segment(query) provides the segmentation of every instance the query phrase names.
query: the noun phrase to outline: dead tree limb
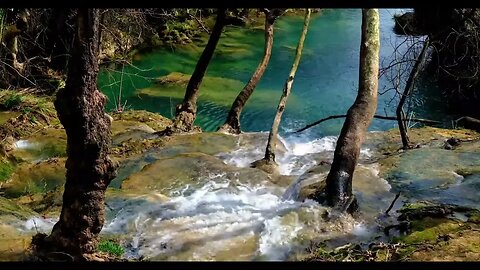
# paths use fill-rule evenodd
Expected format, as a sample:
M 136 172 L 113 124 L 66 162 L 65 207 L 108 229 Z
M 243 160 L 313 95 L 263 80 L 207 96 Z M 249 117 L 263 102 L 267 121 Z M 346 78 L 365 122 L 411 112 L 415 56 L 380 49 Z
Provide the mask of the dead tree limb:
M 426 53 L 429 46 L 429 40 L 427 39 L 424 44 L 422 50 L 415 63 L 411 71 L 408 79 L 406 83 L 405 89 L 402 94 L 398 105 L 396 111 L 397 118 L 398 124 L 403 146 L 403 149 L 410 149 L 410 142 L 407 133 L 407 129 L 406 120 L 404 114 L 403 107 L 407 99 L 410 95 L 414 89 L 415 81 L 418 75 L 422 65 L 426 57 Z
M 309 124 L 304 127 L 293 132 L 294 133 L 298 133 L 317 125 L 323 122 L 333 119 L 345 118 L 348 115 L 331 115 L 333 116 L 326 117 Z M 437 124 L 441 124 L 441 122 L 433 120 L 417 118 L 412 118 L 407 120 L 420 123 L 429 124 L 433 124 L 431 125 Z M 378 115 L 374 115 L 374 118 L 378 119 L 389 120 L 397 121 L 397 117 L 393 117 Z M 401 119 L 404 121 L 407 119 Z
M 395 203 L 398 199 L 401 194 L 401 192 L 398 192 L 395 197 L 394 199 L 388 208 L 385 213 L 385 215 L 388 215 L 391 210 L 393 207 Z

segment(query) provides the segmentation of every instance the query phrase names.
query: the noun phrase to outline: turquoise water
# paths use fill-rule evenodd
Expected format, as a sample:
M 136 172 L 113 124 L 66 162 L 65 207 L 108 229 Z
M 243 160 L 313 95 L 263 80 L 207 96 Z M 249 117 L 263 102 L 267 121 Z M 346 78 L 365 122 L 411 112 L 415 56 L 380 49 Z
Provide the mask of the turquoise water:
M 292 93 L 282 120 L 280 129 L 282 133 L 301 127 L 308 123 L 333 114 L 345 114 L 355 99 L 358 81 L 359 50 L 361 30 L 361 9 L 329 9 L 312 19 L 306 41 L 303 56 L 293 86 Z M 99 77 L 99 86 L 110 98 L 108 109 L 114 108 L 114 101 L 121 87 L 123 100 L 129 108 L 158 112 L 168 117 L 173 117 L 175 105 L 181 102 L 185 87 L 171 88 L 154 84 L 154 79 L 172 72 L 191 74 L 206 40 L 200 40 L 196 45 L 189 45 L 182 49 L 162 48 L 136 56 L 132 66 L 124 66 L 122 77 L 121 67 L 104 68 Z M 250 77 L 261 58 L 263 51 L 263 29 L 251 30 L 232 27 L 228 27 L 222 35 L 215 55 L 208 69 L 206 76 L 214 78 L 201 87 L 196 124 L 208 131 L 214 130 L 224 122 L 231 103 Z M 244 110 L 241 120 L 242 131 L 265 131 L 270 129 L 276 107 L 293 60 L 295 47 L 299 37 L 303 21 L 303 17 L 283 17 L 277 21 L 272 57 L 269 66 L 251 99 Z M 439 89 L 434 82 L 424 77 L 418 84 L 414 112 L 417 117 L 445 120 L 445 110 L 442 100 L 438 98 Z M 387 62 L 392 58 L 394 44 L 399 43 L 405 39 L 393 33 L 393 15 L 402 10 L 381 9 L 381 43 L 380 60 Z M 326 122 L 308 131 L 309 135 L 317 136 L 338 135 L 344 120 L 340 119 Z M 377 114 L 394 116 L 396 102 L 389 103 L 394 94 L 394 90 L 379 96 Z M 383 130 L 395 127 L 395 121 L 374 120 L 369 130 Z M 379 86 L 380 91 L 391 84 L 382 76 Z M 400 51 L 406 48 L 400 47 Z

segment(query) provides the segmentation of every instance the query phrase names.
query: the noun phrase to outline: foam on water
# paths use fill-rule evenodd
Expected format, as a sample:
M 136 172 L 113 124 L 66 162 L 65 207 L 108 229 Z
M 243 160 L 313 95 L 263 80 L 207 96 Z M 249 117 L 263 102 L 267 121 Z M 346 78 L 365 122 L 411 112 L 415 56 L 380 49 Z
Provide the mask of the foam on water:
M 313 139 L 303 136 L 294 135 L 284 138 L 279 135 L 279 141 L 286 149 L 277 153 L 276 160 L 279 166 L 279 172 L 283 175 L 300 175 L 319 162 L 314 154 L 322 154 L 329 159 L 333 159 L 333 155 L 338 137 L 336 136 L 328 136 L 317 139 Z M 256 160 L 263 158 L 265 150 L 266 137 L 261 136 L 257 136 L 257 138 L 251 141 L 250 144 L 245 144 L 232 152 L 219 154 L 218 157 L 222 159 L 225 163 L 239 167 L 250 167 L 250 164 Z M 360 152 L 362 158 L 369 158 L 371 155 L 371 150 L 367 148 L 362 148 Z M 257 133 L 260 135 L 266 135 L 266 133 Z
M 283 201 L 280 197 L 269 191 L 269 187 L 239 185 L 232 188 L 229 182 L 219 183 L 211 181 L 187 196 L 178 196 L 165 203 L 155 204 L 129 205 L 123 206 L 114 219 L 107 223 L 104 229 L 106 233 L 132 234 L 132 244 L 129 252 L 131 256 L 145 256 L 151 258 L 183 252 L 190 251 L 200 258 L 208 258 L 203 246 L 208 245 L 207 251 L 215 253 L 216 249 L 226 245 L 234 245 L 233 240 L 238 240 L 244 241 L 253 236 L 260 235 L 259 255 L 267 259 L 278 259 L 280 255 L 274 250 L 282 248 L 288 251 L 289 241 L 301 227 L 298 221 L 284 225 L 278 223 L 281 216 L 296 210 L 302 207 L 302 203 L 290 201 Z
M 102 233 L 119 235 L 126 250 L 126 256 L 130 258 L 144 257 L 153 260 L 230 260 L 234 258 L 245 260 L 284 260 L 293 252 L 305 249 L 305 244 L 298 239 L 311 239 L 320 235 L 326 236 L 334 233 L 345 234 L 350 233 L 362 235 L 368 231 L 349 217 L 327 220 L 321 219 L 327 209 L 314 201 L 296 202 L 294 196 L 284 196 L 286 189 L 269 182 L 253 184 L 242 183 L 222 173 L 208 175 L 204 185 L 194 187 L 187 184 L 179 188 L 171 190 L 167 200 L 163 194 L 158 194 L 158 200 L 141 196 L 120 200 L 108 200 L 107 217 Z M 337 137 L 327 137 L 310 141 L 297 137 L 281 139 L 285 149 L 278 157 L 281 173 L 295 175 L 299 175 L 317 163 L 315 154 L 326 152 L 332 157 Z M 247 167 L 253 161 L 262 157 L 264 140 L 254 137 L 248 144 L 240 145 L 237 150 L 219 156 L 226 162 L 236 166 Z M 35 217 L 24 223 L 25 230 L 37 230 L 48 233 L 56 221 Z
M 49 233 L 58 219 L 45 218 L 41 217 L 33 217 L 24 222 L 26 223 L 24 223 L 19 229 L 25 231 L 34 231 L 44 233 Z
M 38 143 L 33 143 L 27 140 L 19 140 L 14 143 L 14 147 L 18 149 L 34 149 L 38 147 L 39 146 Z

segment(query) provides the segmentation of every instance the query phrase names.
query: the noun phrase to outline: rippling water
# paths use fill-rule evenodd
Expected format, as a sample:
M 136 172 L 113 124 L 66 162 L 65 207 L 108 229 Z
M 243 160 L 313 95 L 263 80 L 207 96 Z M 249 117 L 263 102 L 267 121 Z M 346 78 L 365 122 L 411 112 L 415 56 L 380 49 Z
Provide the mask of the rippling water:
M 305 124 L 333 114 L 344 114 L 355 99 L 358 77 L 361 13 L 360 9 L 326 9 L 321 15 L 313 17 L 306 40 L 303 56 L 294 83 L 291 97 L 287 105 L 281 124 L 281 132 L 299 128 Z M 131 108 L 153 110 L 170 118 L 174 113 L 174 107 L 182 100 L 185 87 L 174 89 L 153 83 L 153 79 L 174 72 L 191 74 L 203 46 L 190 45 L 176 50 L 168 49 L 157 49 L 152 52 L 136 56 L 135 68 L 126 66 L 122 78 L 119 67 L 115 70 L 104 68 L 99 78 L 99 86 L 111 99 L 109 108 L 113 107 L 113 101 L 121 85 L 124 99 Z M 224 120 L 234 98 L 248 80 L 259 62 L 263 52 L 263 31 L 228 27 L 222 36 L 206 75 L 213 80 L 205 79 L 200 91 L 198 115 L 196 123 L 208 131 L 215 130 Z M 294 57 L 294 51 L 304 20 L 300 17 L 281 17 L 276 24 L 273 53 L 268 67 L 261 81 L 243 113 L 241 119 L 242 129 L 246 131 L 269 131 L 275 110 Z M 422 78 L 415 96 L 416 104 L 415 112 L 422 117 L 445 120 L 444 107 L 435 83 L 426 78 Z M 387 63 L 392 59 L 395 46 L 401 43 L 405 38 L 393 34 L 393 15 L 402 10 L 380 9 L 381 45 L 380 55 L 381 61 Z M 314 137 L 339 134 L 343 119 L 336 119 L 324 123 L 308 132 Z M 377 113 L 394 115 L 394 109 L 389 103 L 394 94 L 393 90 L 379 97 Z M 394 127 L 394 121 L 374 120 L 369 130 L 383 130 Z M 380 79 L 379 92 L 387 88 L 390 84 L 385 76 Z M 405 51 L 405 46 L 400 46 L 398 52 Z M 123 84 L 118 83 L 123 77 Z

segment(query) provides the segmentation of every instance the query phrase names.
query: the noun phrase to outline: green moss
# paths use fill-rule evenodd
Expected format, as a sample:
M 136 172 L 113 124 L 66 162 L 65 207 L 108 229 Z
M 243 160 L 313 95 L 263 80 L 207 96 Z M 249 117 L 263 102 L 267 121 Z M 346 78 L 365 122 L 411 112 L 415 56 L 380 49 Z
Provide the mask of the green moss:
M 55 117 L 55 111 L 53 103 L 50 97 L 39 97 L 32 94 L 20 94 L 14 90 L 3 90 L 0 96 L 0 109 L 7 110 L 12 110 L 21 111 L 24 113 L 34 113 L 43 114 L 47 117 Z
M 403 207 L 398 211 L 401 212 L 406 212 L 406 211 L 418 209 L 431 205 L 431 203 L 424 201 L 419 201 L 417 202 L 411 203 L 407 203 L 403 205 Z
M 15 167 L 14 165 L 7 161 L 0 161 L 0 182 L 3 182 L 9 179 L 14 171 Z
M 413 232 L 406 236 L 394 238 L 394 242 L 401 242 L 407 244 L 416 244 L 430 242 L 435 242 L 439 236 L 458 231 L 462 228 L 462 224 L 452 220 L 448 219 L 436 219 L 428 217 L 421 220 L 413 221 L 412 224 L 412 228 Z
M 15 174 L 11 175 L 11 180 L 3 184 L 2 188 L 4 193 L 4 196 L 8 198 L 16 198 L 25 195 L 32 195 L 53 190 L 59 186 L 63 185 L 65 181 L 65 159 L 60 160 L 47 161 L 31 164 L 26 163 L 19 165 L 16 169 Z
M 475 211 L 475 212 L 469 214 L 468 221 L 469 222 L 473 223 L 480 224 L 480 213 L 479 211 Z
M 10 110 L 15 108 L 22 104 L 23 100 L 23 96 L 22 96 L 18 94 L 12 94 L 6 96 L 2 103 L 2 107 L 7 110 Z
M 147 125 L 156 131 L 162 131 L 168 126 L 172 124 L 171 120 L 159 114 L 150 112 L 143 110 L 129 110 L 127 111 L 113 114 L 112 117 L 116 120 L 124 120 L 126 121 L 142 123 Z M 115 120 L 112 125 L 112 129 L 114 128 L 113 125 L 116 125 Z M 117 130 L 118 132 L 121 130 Z
M 17 218 L 25 219 L 30 217 L 35 214 L 32 210 L 29 209 L 20 205 L 19 205 L 12 201 L 3 197 L 0 197 L 0 224 L 5 221 L 12 217 Z
M 123 255 L 125 252 L 124 248 L 119 244 L 115 242 L 112 240 L 103 240 L 99 243 L 98 248 L 99 251 L 107 253 L 113 256 L 119 257 L 123 256 Z
M 202 83 L 199 98 L 199 102 L 206 101 L 211 102 L 224 107 L 230 107 L 240 91 L 244 87 L 244 83 L 238 80 L 230 79 L 221 77 L 205 76 Z M 141 97 L 145 97 L 154 98 L 154 97 L 165 98 L 183 99 L 186 87 L 190 78 L 190 75 L 178 72 L 173 72 L 165 76 L 158 78 L 155 86 L 137 90 L 136 94 Z M 281 93 L 281 89 L 276 90 L 262 89 L 257 89 L 254 93 L 251 99 L 256 101 L 249 102 L 249 106 L 254 106 L 263 107 L 268 103 L 271 107 L 273 97 L 280 97 Z M 289 99 L 289 107 L 299 105 L 297 99 L 293 93 L 292 94 Z

